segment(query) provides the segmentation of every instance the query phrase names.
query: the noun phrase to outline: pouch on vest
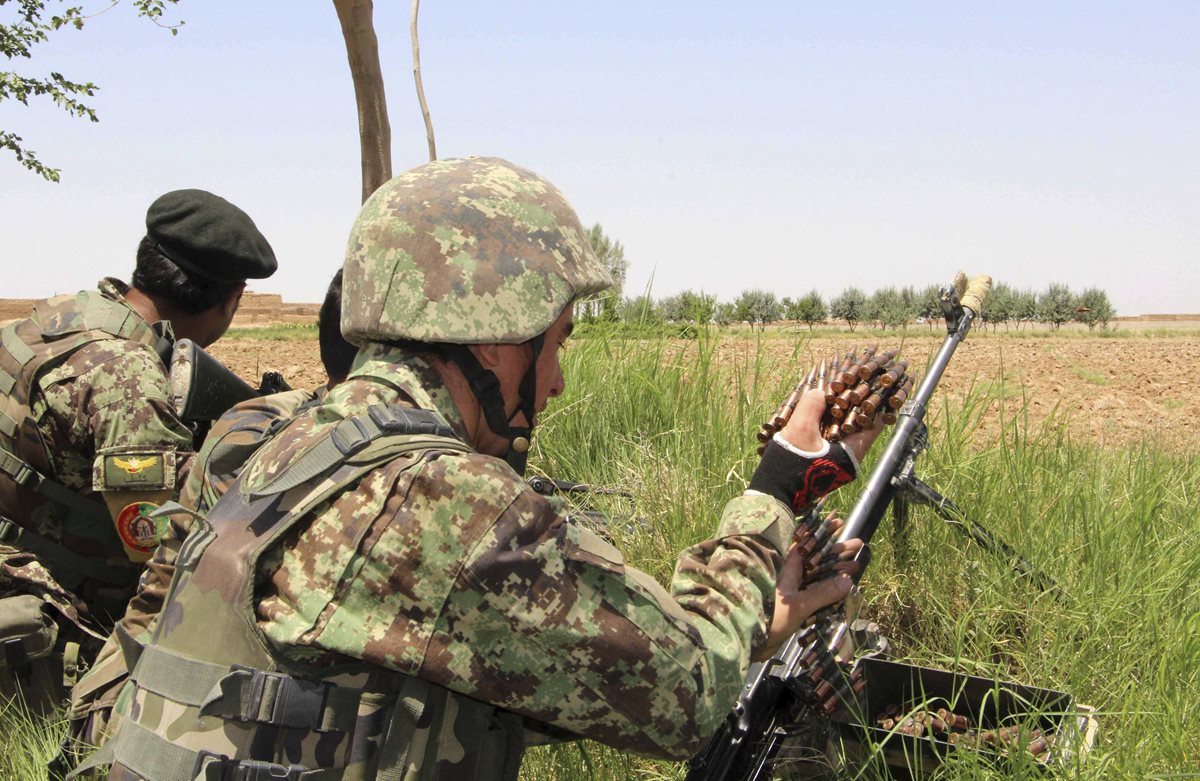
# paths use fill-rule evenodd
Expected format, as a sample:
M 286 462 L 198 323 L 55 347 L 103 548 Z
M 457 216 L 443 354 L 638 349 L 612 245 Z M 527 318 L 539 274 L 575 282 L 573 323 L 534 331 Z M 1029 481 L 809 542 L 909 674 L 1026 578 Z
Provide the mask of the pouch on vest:
M 32 593 L 0 598 L 0 696 L 8 698 L 21 697 L 31 712 L 46 713 L 61 705 L 66 698 L 68 687 L 64 682 L 64 669 L 74 676 L 78 644 L 69 643 L 65 653 L 55 648 L 58 637 L 58 628 L 41 598 Z

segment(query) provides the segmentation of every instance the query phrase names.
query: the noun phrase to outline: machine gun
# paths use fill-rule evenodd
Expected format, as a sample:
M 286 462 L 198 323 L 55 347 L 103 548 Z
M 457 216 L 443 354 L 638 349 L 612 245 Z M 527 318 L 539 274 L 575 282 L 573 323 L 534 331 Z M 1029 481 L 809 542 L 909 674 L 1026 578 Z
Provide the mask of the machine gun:
M 173 345 L 168 366 L 169 399 L 180 417 L 192 430 L 195 447 L 199 448 L 213 423 L 232 407 L 242 401 L 292 389 L 279 372 L 264 372 L 258 388 L 251 386 L 194 342 L 188 339 L 180 339 Z
M 865 681 L 851 677 L 838 657 L 850 628 L 841 605 L 820 611 L 809 626 L 792 636 L 772 659 L 753 665 L 737 702 L 704 749 L 690 761 L 686 781 L 762 780 L 775 777 L 784 743 L 805 737 L 813 724 L 854 706 Z M 1016 569 L 1034 578 L 1046 589 L 1061 596 L 1062 591 L 1024 559 L 976 523 L 968 521 L 959 509 L 914 475 L 915 458 L 928 446 L 924 418 L 927 406 L 958 344 L 965 338 L 989 290 L 990 277 L 976 277 L 969 286 L 961 274 L 953 286 L 942 290 L 941 301 L 948 333 L 918 389 L 900 408 L 894 432 L 835 541 L 862 539 L 863 546 L 856 559 L 859 563 L 858 580 L 870 561 L 870 542 L 889 506 L 901 517 L 913 501 L 931 506 L 948 521 L 966 530 L 989 551 L 1005 555 Z M 811 534 L 823 524 L 819 506 L 801 524 Z

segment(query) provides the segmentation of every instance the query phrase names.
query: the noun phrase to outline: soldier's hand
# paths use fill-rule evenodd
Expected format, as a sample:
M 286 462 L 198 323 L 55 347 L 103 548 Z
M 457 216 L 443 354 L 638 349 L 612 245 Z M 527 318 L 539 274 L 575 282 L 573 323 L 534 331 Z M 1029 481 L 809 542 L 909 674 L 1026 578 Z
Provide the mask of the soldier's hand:
M 820 432 L 820 422 L 826 410 L 823 392 L 815 389 L 810 389 L 805 391 L 788 421 L 780 433 L 788 443 L 801 450 L 808 452 L 819 451 L 825 444 Z M 884 428 L 880 423 L 870 428 L 842 438 L 841 443 L 860 464 L 863 459 Z
M 841 444 L 852 454 L 860 465 L 869 450 L 885 427 L 877 422 L 872 428 L 860 431 L 844 437 L 840 440 Z
M 850 561 L 862 547 L 861 540 L 854 539 L 835 544 L 834 549 L 842 560 L 835 567 L 835 573 L 802 588 L 805 566 L 803 552 L 794 544 L 786 557 L 777 579 L 775 604 L 765 644 L 754 653 L 754 662 L 770 658 L 792 634 L 798 631 L 811 616 L 821 609 L 844 600 L 853 585 L 851 576 L 858 570 L 858 563 Z
M 808 452 L 819 451 L 825 444 L 820 432 L 820 422 L 825 410 L 824 393 L 815 389 L 809 389 L 804 392 L 787 422 L 780 433 L 787 442 L 797 449 Z

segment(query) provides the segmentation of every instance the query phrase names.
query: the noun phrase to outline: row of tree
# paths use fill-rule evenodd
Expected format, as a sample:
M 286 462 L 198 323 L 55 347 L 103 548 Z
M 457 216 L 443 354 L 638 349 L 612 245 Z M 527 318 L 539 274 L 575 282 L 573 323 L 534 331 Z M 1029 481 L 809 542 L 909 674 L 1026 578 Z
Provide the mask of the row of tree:
M 811 328 L 831 320 L 846 323 L 852 331 L 860 325 L 882 328 L 895 328 L 914 321 L 928 323 L 930 328 L 942 315 L 939 286 L 931 285 L 919 290 L 912 287 L 886 287 L 869 294 L 856 287 L 850 287 L 828 301 L 815 289 L 802 297 L 777 297 L 774 292 L 758 289 L 744 291 L 733 301 L 721 302 L 715 295 L 689 290 L 657 300 L 647 295 L 623 298 L 616 294 L 602 298 L 579 312 L 582 320 L 606 319 L 633 322 L 715 323 L 721 325 L 742 322 L 760 326 L 783 320 L 806 324 Z M 1089 288 L 1075 295 L 1065 284 L 1051 284 L 1044 291 L 1020 290 L 998 282 L 987 300 L 981 317 L 985 324 L 1019 328 L 1028 323 L 1043 322 L 1055 329 L 1068 322 L 1081 322 L 1093 330 L 1097 325 L 1105 329 L 1115 314 L 1106 292 L 1097 288 Z
M 610 292 L 577 305 L 576 318 L 586 322 L 596 320 L 653 323 L 729 324 L 741 321 L 762 327 L 783 320 L 807 324 L 810 329 L 829 320 L 846 322 L 852 331 L 860 324 L 893 329 L 914 321 L 930 324 L 942 317 L 940 285 L 929 285 L 919 290 L 913 287 L 885 287 L 868 294 L 858 287 L 849 287 L 827 302 L 816 289 L 801 297 L 777 297 L 774 292 L 759 289 L 745 290 L 732 302 L 720 302 L 715 295 L 689 290 L 657 300 L 648 295 L 624 298 L 623 291 L 628 265 L 622 243 L 607 236 L 600 224 L 594 224 L 586 235 L 597 255 L 612 274 L 615 284 Z M 980 318 L 995 329 L 1002 324 L 1019 329 L 1025 324 L 1042 321 L 1057 330 L 1066 322 L 1082 322 L 1091 330 L 1100 325 L 1104 329 L 1116 314 L 1105 291 L 1092 287 L 1075 295 L 1066 284 L 1052 283 L 1043 291 L 1019 290 L 1001 282 L 994 285 Z

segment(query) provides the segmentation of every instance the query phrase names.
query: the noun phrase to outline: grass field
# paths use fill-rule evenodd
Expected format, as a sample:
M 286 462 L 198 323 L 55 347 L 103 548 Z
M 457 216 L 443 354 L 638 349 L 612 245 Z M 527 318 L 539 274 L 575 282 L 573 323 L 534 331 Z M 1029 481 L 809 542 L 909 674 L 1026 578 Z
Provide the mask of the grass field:
M 1200 480 L 1199 437 L 1172 438 L 1167 445 L 1149 437 L 1113 448 L 1075 437 L 1059 417 L 1030 417 L 1028 397 L 1003 375 L 955 394 L 937 395 L 927 417 L 933 443 L 917 467 L 922 478 L 962 506 L 974 518 L 1014 545 L 1071 594 L 1063 603 L 1050 599 L 927 511 L 915 508 L 903 557 L 885 527 L 875 538 L 875 559 L 863 582 L 869 616 L 881 624 L 900 660 L 1068 692 L 1098 710 L 1100 728 L 1089 756 L 1048 774 L 1026 761 L 995 768 L 964 755 L 937 773 L 937 779 L 1200 779 L 1200 544 L 1196 514 Z M 617 517 L 608 530 L 631 562 L 666 583 L 678 551 L 712 533 L 724 502 L 741 492 L 754 466 L 754 431 L 787 391 L 767 340 L 756 349 L 723 350 L 719 340 L 670 341 L 663 339 L 620 341 L 595 335 L 574 341 L 565 356 L 568 389 L 545 416 L 531 461 L 536 471 L 574 480 L 621 487 L 634 495 L 602 506 Z M 682 779 L 683 765 L 645 760 L 586 742 L 532 751 L 522 771 L 527 781 L 601 779 Z M 0 779 L 41 779 L 36 766 L 58 739 L 6 711 L 0 723 L 11 749 L 0 753 Z M 839 492 L 834 503 L 845 511 L 855 499 L 854 485 Z M 877 767 L 844 777 L 878 778 Z M 991 419 L 987 437 L 976 436 L 984 417 Z
M 886 529 L 875 538 L 876 559 L 863 582 L 870 616 L 882 624 L 899 659 L 1067 692 L 1099 710 L 1100 730 L 1087 760 L 1063 769 L 1062 777 L 1080 779 L 1200 777 L 1200 549 L 1195 532 L 1200 469 L 1195 440 L 1164 447 L 1149 441 L 1114 450 L 1072 439 L 1054 418 L 1031 428 L 1023 399 L 994 383 L 971 389 L 952 404 L 937 396 L 928 418 L 933 444 L 919 465 L 919 474 L 1054 577 L 1072 596 L 1063 604 L 1052 600 L 927 511 L 916 509 L 910 522 L 906 566 L 901 564 Z M 569 352 L 571 387 L 539 438 L 539 463 L 552 473 L 630 488 L 652 531 L 619 525 L 614 531 L 631 562 L 667 579 L 675 552 L 709 533 L 724 501 L 740 491 L 755 462 L 749 443 L 763 416 L 787 391 L 763 378 L 775 375 L 754 351 L 737 363 L 713 361 L 714 346 L 699 342 L 680 354 L 654 343 L 620 344 L 587 339 Z M 526 778 L 678 778 L 682 771 L 675 765 L 632 760 L 597 746 L 541 751 L 530 761 Z M 938 779 L 1045 778 L 1045 773 L 1030 766 L 997 768 L 965 761 L 939 772 Z M 983 414 L 999 416 L 999 435 L 983 445 L 973 435 Z M 853 485 L 836 494 L 839 506 L 847 509 L 854 499 Z

